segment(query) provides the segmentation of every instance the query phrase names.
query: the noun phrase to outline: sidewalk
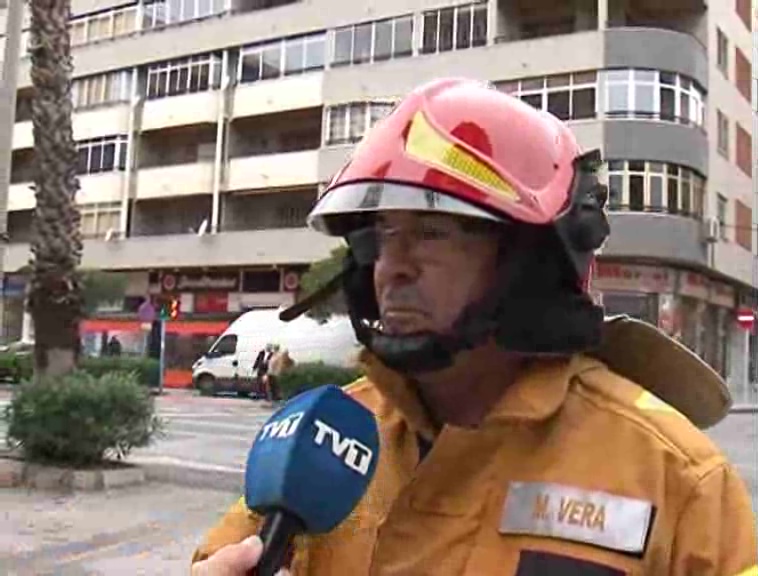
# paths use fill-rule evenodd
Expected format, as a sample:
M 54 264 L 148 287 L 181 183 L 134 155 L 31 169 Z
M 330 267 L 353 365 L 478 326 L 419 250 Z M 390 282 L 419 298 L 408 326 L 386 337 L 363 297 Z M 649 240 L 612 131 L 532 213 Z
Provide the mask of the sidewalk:
M 239 496 L 228 492 L 187 488 L 162 484 L 147 484 L 142 486 L 105 493 L 81 493 L 66 495 L 49 492 L 0 489 L 0 574 L 6 576 L 110 575 L 183 576 L 189 573 L 189 563 L 192 552 L 207 530 Z

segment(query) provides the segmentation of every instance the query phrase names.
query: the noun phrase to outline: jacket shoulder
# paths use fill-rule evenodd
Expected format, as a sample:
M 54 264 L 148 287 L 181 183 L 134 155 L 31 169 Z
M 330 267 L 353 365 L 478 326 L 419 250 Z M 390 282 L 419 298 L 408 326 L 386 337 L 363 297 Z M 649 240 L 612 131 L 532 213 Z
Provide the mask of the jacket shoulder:
M 668 453 L 698 479 L 726 462 L 725 456 L 712 440 L 679 411 L 638 384 L 603 366 L 586 372 L 579 376 L 580 386 L 575 388 L 575 393 L 583 398 L 591 410 L 611 412 L 617 416 L 616 423 L 627 432 L 633 432 L 629 437 L 639 440 L 644 438 L 646 444 L 656 451 Z
M 376 414 L 386 411 L 389 407 L 386 399 L 371 380 L 366 377 L 362 377 L 343 388 L 344 392 L 368 409 Z

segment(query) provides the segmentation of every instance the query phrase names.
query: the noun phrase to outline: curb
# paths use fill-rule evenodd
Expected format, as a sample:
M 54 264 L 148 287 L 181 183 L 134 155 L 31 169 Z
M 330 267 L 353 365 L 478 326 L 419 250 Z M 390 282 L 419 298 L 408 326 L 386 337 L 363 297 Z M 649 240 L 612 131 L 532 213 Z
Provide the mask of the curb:
M 142 484 L 146 482 L 146 472 L 140 467 L 134 465 L 115 468 L 83 469 L 73 469 L 27 462 L 14 457 L 2 457 L 0 461 L 0 488 L 10 488 L 25 487 L 30 489 L 93 492 L 106 490 Z
M 137 458 L 128 460 L 144 471 L 146 480 L 161 483 L 231 492 L 238 494 L 244 493 L 244 469 L 196 463 L 181 462 L 172 458 Z
M 729 413 L 735 413 L 739 414 L 750 413 L 758 413 L 758 405 L 737 405 L 730 408 Z

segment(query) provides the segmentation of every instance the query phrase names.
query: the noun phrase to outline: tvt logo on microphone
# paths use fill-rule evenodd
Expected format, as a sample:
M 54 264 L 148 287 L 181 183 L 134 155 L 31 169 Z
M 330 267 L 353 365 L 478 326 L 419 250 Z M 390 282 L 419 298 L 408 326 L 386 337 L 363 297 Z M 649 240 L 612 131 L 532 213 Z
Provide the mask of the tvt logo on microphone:
M 362 475 L 366 476 L 373 458 L 373 451 L 362 443 L 355 439 L 343 437 L 339 431 L 320 420 L 316 419 L 314 423 L 317 429 L 314 440 L 315 444 L 319 446 L 323 446 L 328 435 L 331 439 L 330 446 L 331 452 L 347 466 Z
M 304 416 L 304 412 L 297 412 L 279 420 L 267 423 L 262 428 L 259 440 L 274 439 L 285 439 L 294 435 L 297 430 L 300 423 Z

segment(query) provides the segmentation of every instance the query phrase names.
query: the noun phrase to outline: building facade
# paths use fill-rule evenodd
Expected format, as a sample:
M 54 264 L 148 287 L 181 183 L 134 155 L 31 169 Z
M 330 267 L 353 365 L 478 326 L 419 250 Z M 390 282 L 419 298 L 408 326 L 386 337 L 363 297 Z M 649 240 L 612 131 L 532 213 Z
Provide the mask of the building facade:
M 583 146 L 602 149 L 607 162 L 612 233 L 598 264 L 594 287 L 610 313 L 628 313 L 651 321 L 683 341 L 729 379 L 738 401 L 749 396 L 749 333 L 736 322 L 737 309 L 755 307 L 751 111 L 751 1 L 655 0 L 487 0 L 480 2 L 401 0 L 338 2 L 334 0 L 162 0 L 138 3 L 113 0 L 74 0 L 71 27 L 74 61 L 74 133 L 79 146 L 80 204 L 85 242 L 83 267 L 121 271 L 129 275 L 128 301 L 92 327 L 93 332 L 137 322 L 137 309 L 145 297 L 179 296 L 183 321 L 173 327 L 199 336 L 185 341 L 181 366 L 227 321 L 249 307 L 285 304 L 297 297 L 299 278 L 309 263 L 328 255 L 338 242 L 306 230 L 303 220 L 319 193 L 369 127 L 390 110 L 394 102 L 420 82 L 447 74 L 487 79 L 498 87 L 569 122 Z M 9 243 L 5 258 L 5 338 L 17 338 L 22 329 L 23 268 L 28 259 L 34 196 L 29 187 L 34 152 L 30 116 L 29 58 L 20 58 L 11 179 L 7 202 Z

